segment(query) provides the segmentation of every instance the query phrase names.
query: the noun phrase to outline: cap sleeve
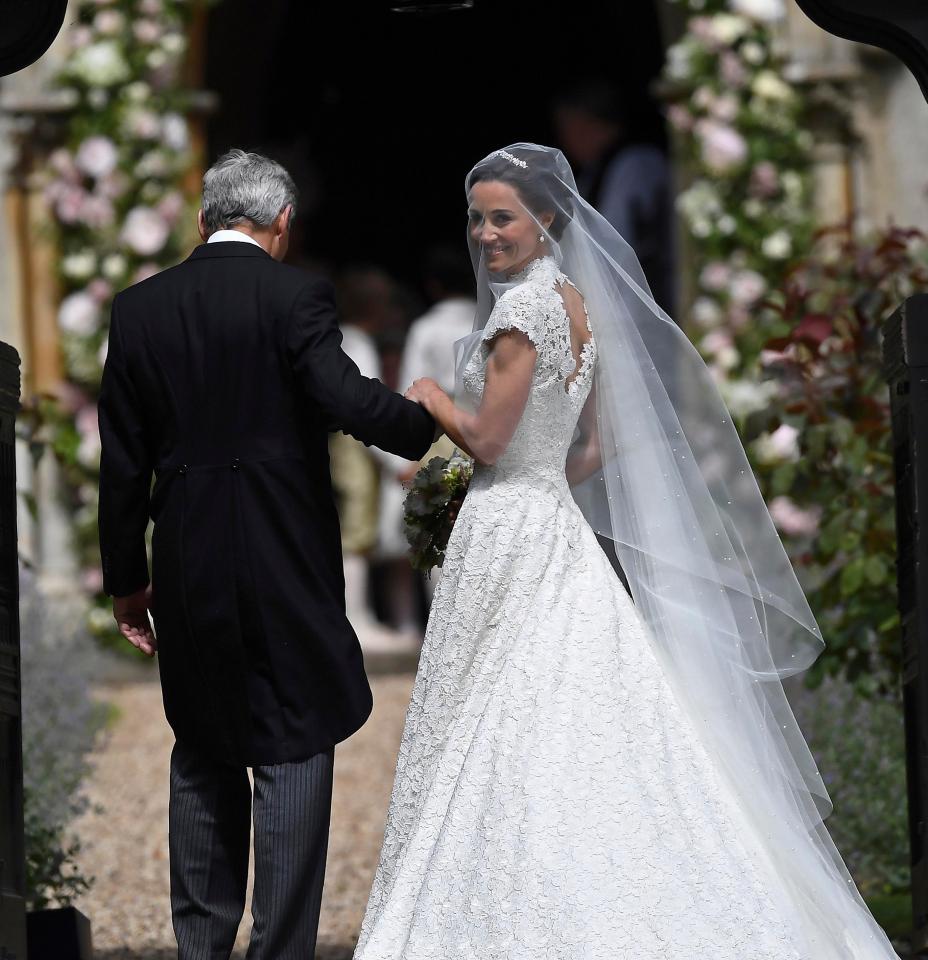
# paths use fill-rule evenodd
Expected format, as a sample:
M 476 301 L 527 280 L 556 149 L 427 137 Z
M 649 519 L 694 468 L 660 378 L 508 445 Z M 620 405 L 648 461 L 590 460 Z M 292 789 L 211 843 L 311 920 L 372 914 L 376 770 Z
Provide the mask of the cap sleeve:
M 511 330 L 518 330 L 525 334 L 539 352 L 543 341 L 542 321 L 543 319 L 537 298 L 526 297 L 523 287 L 515 290 L 509 291 L 501 297 L 495 306 L 484 329 L 483 341 L 490 340 L 502 331 Z

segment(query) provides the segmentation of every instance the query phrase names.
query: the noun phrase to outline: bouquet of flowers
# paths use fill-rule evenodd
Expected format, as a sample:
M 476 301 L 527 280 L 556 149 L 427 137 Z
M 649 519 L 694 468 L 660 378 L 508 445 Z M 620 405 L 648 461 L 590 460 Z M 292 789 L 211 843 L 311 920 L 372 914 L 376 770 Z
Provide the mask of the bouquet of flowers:
M 434 457 L 414 477 L 404 505 L 404 521 L 405 533 L 410 546 L 412 567 L 428 573 L 435 566 L 442 566 L 449 537 L 460 505 L 467 491 L 473 471 L 473 461 L 455 452 L 450 458 Z

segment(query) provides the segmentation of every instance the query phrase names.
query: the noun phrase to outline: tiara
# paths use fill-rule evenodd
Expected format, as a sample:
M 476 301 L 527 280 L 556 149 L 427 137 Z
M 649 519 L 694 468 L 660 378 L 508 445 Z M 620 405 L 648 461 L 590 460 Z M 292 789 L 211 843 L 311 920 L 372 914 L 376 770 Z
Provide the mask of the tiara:
M 499 150 L 495 154 L 507 160 L 511 163 L 525 169 L 529 168 L 527 162 L 519 158 L 504 150 Z

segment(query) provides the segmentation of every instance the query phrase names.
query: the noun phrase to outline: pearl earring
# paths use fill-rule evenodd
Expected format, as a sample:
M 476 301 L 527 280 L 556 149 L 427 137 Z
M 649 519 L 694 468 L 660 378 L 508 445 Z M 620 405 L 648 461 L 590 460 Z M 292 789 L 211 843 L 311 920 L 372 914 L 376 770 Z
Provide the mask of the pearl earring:
M 544 234 L 539 234 L 538 239 L 541 243 L 545 242 L 546 238 Z

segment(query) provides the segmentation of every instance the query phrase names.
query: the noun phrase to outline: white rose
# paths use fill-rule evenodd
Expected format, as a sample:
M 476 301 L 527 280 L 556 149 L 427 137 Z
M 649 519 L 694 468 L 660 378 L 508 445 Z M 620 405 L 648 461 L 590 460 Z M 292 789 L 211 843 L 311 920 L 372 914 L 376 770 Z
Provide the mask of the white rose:
M 750 24 L 741 16 L 723 13 L 719 13 L 711 18 L 712 29 L 715 37 L 720 44 L 730 46 L 750 29 Z
M 730 235 L 735 232 L 737 225 L 736 219 L 729 214 L 725 214 L 717 220 L 718 231 L 724 235 Z
M 777 101 L 787 101 L 793 98 L 794 94 L 792 87 L 779 76 L 771 70 L 763 70 L 755 77 L 751 88 L 754 94 L 765 99 Z
M 722 312 L 716 302 L 712 299 L 708 297 L 698 297 L 692 307 L 691 314 L 693 321 L 699 326 L 703 328 L 708 328 L 716 326 L 722 319 Z
M 84 173 L 94 178 L 99 179 L 109 174 L 115 169 L 118 159 L 118 152 L 114 142 L 107 137 L 99 135 L 89 137 L 82 142 L 75 156 L 75 165 Z
M 790 235 L 784 230 L 779 230 L 766 237 L 762 243 L 762 251 L 767 258 L 781 260 L 786 258 L 792 253 L 792 243 Z
M 161 47 L 168 55 L 173 57 L 182 53 L 186 47 L 186 38 L 178 32 L 166 33 L 161 42 Z
M 149 67 L 154 70 L 159 70 L 167 64 L 168 60 L 168 55 L 161 49 L 152 49 L 146 57 L 146 62 Z
M 776 384 L 770 381 L 759 382 L 744 380 L 733 380 L 720 383 L 720 390 L 727 406 L 734 416 L 741 417 L 766 409 L 776 392 Z
M 100 316 L 98 304 L 89 294 L 83 291 L 78 291 L 64 298 L 59 307 L 58 316 L 59 327 L 66 333 L 82 336 L 88 336 L 97 330 Z
M 133 250 L 141 256 L 153 256 L 162 250 L 169 237 L 169 227 L 163 217 L 156 211 L 147 207 L 135 207 L 129 213 L 126 218 L 120 238 Z
M 767 24 L 774 23 L 781 19 L 784 15 L 782 0 L 730 0 L 730 7 L 733 12 Z
M 687 46 L 681 43 L 676 43 L 669 47 L 667 53 L 667 75 L 673 79 L 682 80 L 688 79 L 691 73 L 692 66 L 691 59 L 691 54 Z
M 151 89 L 149 85 L 142 81 L 136 81 L 127 85 L 123 91 L 126 98 L 133 103 L 142 103 L 151 95 Z
M 772 433 L 763 433 L 754 443 L 755 453 L 761 463 L 770 464 L 786 461 L 797 461 L 800 457 L 798 441 L 799 433 L 797 429 L 788 424 L 782 424 Z
M 100 34 L 109 35 L 119 34 L 125 26 L 125 17 L 117 10 L 101 10 L 94 19 L 94 27 Z
M 150 150 L 140 158 L 136 166 L 136 174 L 140 177 L 163 177 L 168 171 L 168 162 L 165 153 L 161 150 Z
M 132 136 L 141 139 L 158 139 L 162 131 L 160 118 L 154 111 L 143 108 L 134 108 L 126 113 L 123 122 L 124 129 Z
M 760 65 L 766 57 L 766 52 L 764 47 L 759 43 L 752 40 L 744 43 L 740 48 L 741 55 L 746 62 L 754 66 Z
M 61 266 L 63 274 L 70 279 L 79 281 L 88 279 L 95 273 L 97 261 L 95 253 L 91 250 L 86 250 L 71 254 L 63 257 Z
M 164 143 L 169 149 L 179 152 L 185 152 L 189 146 L 189 135 L 187 123 L 183 117 L 176 113 L 166 113 L 162 119 L 162 138 Z
M 765 279 L 758 272 L 748 269 L 737 271 L 732 279 L 729 291 L 731 297 L 734 302 L 743 305 L 750 305 L 760 298 L 766 291 L 767 287 Z
M 111 40 L 101 40 L 75 51 L 69 66 L 70 72 L 92 86 L 114 86 L 127 80 L 130 75 L 129 67 L 118 44 Z
M 119 280 L 124 274 L 128 265 L 126 258 L 122 255 L 117 253 L 106 255 L 101 264 L 101 269 L 104 276 L 111 281 Z

